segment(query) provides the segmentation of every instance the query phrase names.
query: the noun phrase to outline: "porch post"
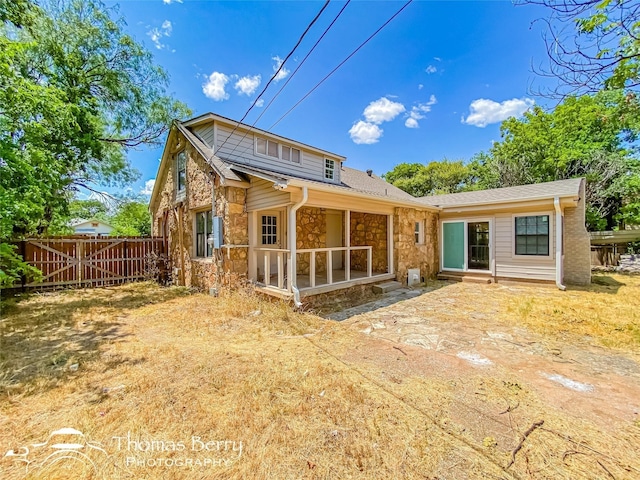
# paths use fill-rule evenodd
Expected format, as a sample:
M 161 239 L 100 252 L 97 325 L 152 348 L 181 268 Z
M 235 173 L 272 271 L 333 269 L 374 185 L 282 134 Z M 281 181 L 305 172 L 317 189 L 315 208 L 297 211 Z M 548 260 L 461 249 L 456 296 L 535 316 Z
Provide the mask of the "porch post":
M 394 215 L 392 214 L 387 216 L 387 242 L 388 264 L 388 273 L 394 274 L 394 250 L 395 246 L 394 244 L 393 227 L 393 223 Z
M 351 253 L 350 246 L 351 248 L 350 239 L 350 210 L 345 210 L 345 245 L 347 248 L 345 251 L 345 260 L 344 264 L 345 272 L 345 281 L 350 281 L 350 259 Z
M 257 252 L 255 251 L 257 238 L 256 231 L 257 233 L 257 211 L 249 212 L 248 221 L 248 232 L 249 248 L 248 265 L 249 279 L 255 282 L 258 278 L 257 271 Z

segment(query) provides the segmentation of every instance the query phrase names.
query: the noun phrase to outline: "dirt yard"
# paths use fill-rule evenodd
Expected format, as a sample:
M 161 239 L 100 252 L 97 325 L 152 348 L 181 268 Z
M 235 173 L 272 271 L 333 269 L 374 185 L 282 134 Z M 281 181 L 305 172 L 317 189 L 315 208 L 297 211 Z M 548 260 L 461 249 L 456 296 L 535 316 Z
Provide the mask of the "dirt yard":
M 215 298 L 177 288 L 161 288 L 148 284 L 40 295 L 3 303 L 0 327 L 0 478 L 104 478 L 108 479 L 311 478 L 425 478 L 432 479 L 497 478 L 640 479 L 640 277 L 598 276 L 592 288 L 560 292 L 550 287 L 435 283 L 422 290 L 403 292 L 348 311 L 343 322 L 328 320 L 241 292 Z

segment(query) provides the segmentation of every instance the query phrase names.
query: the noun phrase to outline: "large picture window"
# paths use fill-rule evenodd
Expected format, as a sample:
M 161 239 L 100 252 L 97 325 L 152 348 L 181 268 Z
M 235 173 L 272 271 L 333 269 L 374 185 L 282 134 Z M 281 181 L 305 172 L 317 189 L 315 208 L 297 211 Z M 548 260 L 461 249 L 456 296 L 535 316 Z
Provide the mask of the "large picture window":
M 208 240 L 209 233 L 212 233 L 212 211 L 207 211 L 205 212 L 200 212 L 196 213 L 196 257 L 212 257 L 212 246 L 209 245 Z
M 515 217 L 515 255 L 526 255 L 549 256 L 549 215 L 539 215 L 535 216 L 523 216 Z

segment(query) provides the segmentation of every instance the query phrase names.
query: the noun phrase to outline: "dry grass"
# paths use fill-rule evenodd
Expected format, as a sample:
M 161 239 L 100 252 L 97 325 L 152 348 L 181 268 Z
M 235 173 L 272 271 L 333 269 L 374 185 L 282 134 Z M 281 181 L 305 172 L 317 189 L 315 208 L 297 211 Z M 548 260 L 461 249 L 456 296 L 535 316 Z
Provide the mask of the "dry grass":
M 503 372 L 473 376 L 452 373 L 447 379 L 416 373 L 411 357 L 354 333 L 341 324 L 292 311 L 288 306 L 239 292 L 215 298 L 178 289 L 162 289 L 148 283 L 30 297 L 3 310 L 0 334 L 0 452 L 44 440 L 52 430 L 72 426 L 103 445 L 111 456 L 100 459 L 99 473 L 83 472 L 80 466 L 32 474 L 29 478 L 185 478 L 279 478 L 609 478 L 607 470 L 620 479 L 640 475 L 633 453 L 640 443 L 640 428 L 632 425 L 618 432 L 602 432 L 586 421 L 566 418 L 550 409 L 528 389 Z M 506 469 L 521 432 L 542 415 L 547 429 L 534 432 L 511 468 Z M 199 460 L 207 465 L 180 466 L 126 466 L 128 457 L 144 463 L 161 458 Z M 134 441 L 158 441 L 170 450 L 171 442 L 184 442 L 183 451 L 137 451 Z M 0 479 L 24 478 L 24 468 L 0 458 Z M 199 451 L 194 436 L 206 441 L 233 441 L 237 443 L 211 443 L 209 452 Z M 519 406 L 502 415 L 506 405 Z M 535 298 L 529 316 L 536 310 Z
M 593 276 L 593 284 L 586 288 L 571 288 L 564 292 L 551 289 L 547 291 L 541 290 L 511 298 L 503 319 L 507 322 L 513 322 L 515 313 L 517 323 L 539 333 L 556 338 L 564 338 L 568 340 L 587 339 L 602 345 L 622 350 L 639 352 L 640 344 L 640 276 L 613 274 L 598 274 Z

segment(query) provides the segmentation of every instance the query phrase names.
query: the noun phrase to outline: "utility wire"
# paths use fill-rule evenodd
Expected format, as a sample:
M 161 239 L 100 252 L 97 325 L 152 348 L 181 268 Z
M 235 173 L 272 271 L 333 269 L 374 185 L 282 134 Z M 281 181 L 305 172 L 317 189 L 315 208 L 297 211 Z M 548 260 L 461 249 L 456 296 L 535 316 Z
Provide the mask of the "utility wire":
M 236 125 L 229 136 L 218 149 L 219 150 L 225 145 L 228 140 L 233 134 L 251 111 L 273 81 L 284 67 L 287 61 L 294 53 L 306 35 L 328 6 L 331 0 L 327 0 L 324 4 L 313 20 L 309 24 L 298 40 L 296 44 L 282 62 L 277 70 L 265 86 L 241 119 Z
M 295 75 L 318 45 L 323 39 L 352 0 L 348 0 L 325 30 L 307 54 L 288 78 L 287 80 L 262 111 L 258 117 L 249 128 L 242 138 L 228 155 L 232 155 L 247 136 L 251 132 L 258 122 Z M 244 151 L 248 150 L 246 147 Z
M 319 82 L 304 96 L 272 125 L 268 128 L 271 130 L 300 104 L 334 73 L 362 48 L 403 11 L 414 0 L 408 0 L 401 8 L 380 27 L 351 53 Z

